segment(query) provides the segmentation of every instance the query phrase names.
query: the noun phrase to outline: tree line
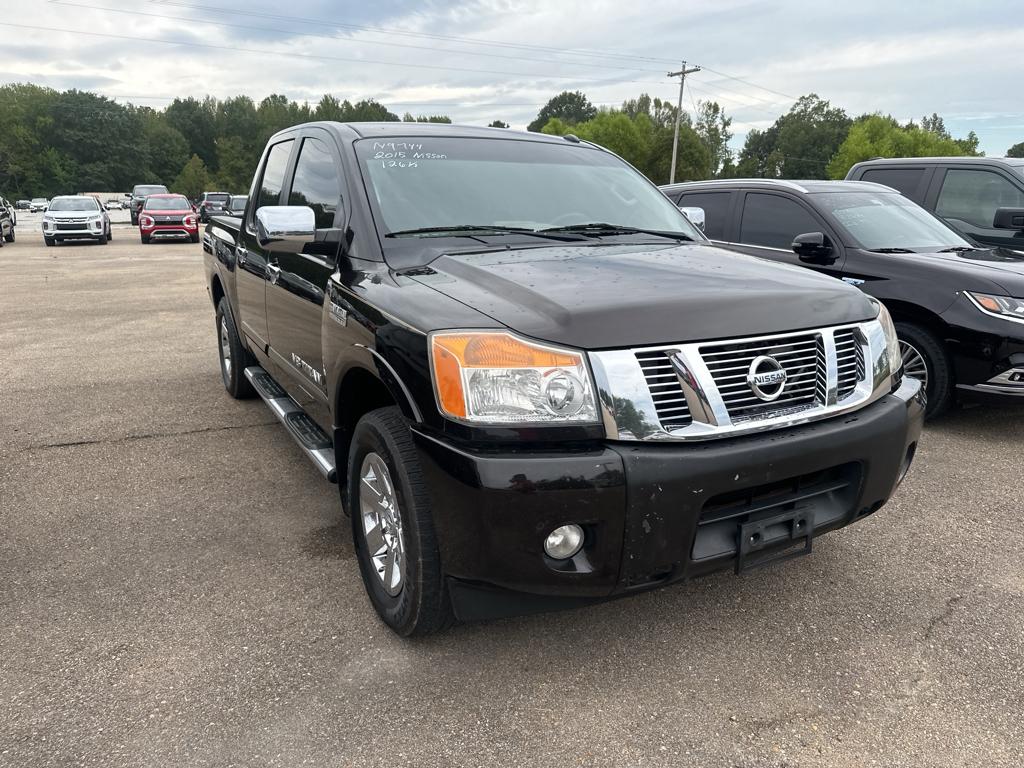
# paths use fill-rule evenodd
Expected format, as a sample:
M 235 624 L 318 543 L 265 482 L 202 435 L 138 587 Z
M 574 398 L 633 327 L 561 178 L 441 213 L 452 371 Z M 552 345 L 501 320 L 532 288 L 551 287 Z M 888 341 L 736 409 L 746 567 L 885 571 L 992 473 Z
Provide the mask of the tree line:
M 10 198 L 45 197 L 79 191 L 127 191 L 136 183 L 160 183 L 191 197 L 212 188 L 233 192 L 246 192 L 265 141 L 279 129 L 310 120 L 452 122 L 447 115 L 399 115 L 373 99 L 351 102 L 326 94 L 315 104 L 296 102 L 282 95 L 271 95 L 257 103 L 245 94 L 228 98 L 176 98 L 163 110 L 118 102 L 81 89 L 61 91 L 29 84 L 0 85 L 0 192 Z M 768 128 L 751 130 L 739 152 L 731 151 L 732 120 L 717 102 L 698 102 L 693 112 L 681 113 L 676 180 L 741 177 L 842 178 L 853 163 L 872 157 L 978 155 L 979 138 L 972 132 L 963 138 L 952 138 L 938 114 L 907 124 L 877 113 L 854 117 L 815 94 L 807 94 Z M 613 108 L 596 108 L 581 91 L 559 93 L 543 106 L 527 129 L 557 135 L 571 133 L 615 151 L 658 184 L 669 181 L 676 105 L 644 93 Z M 1008 156 L 1024 157 L 1023 141 L 1008 150 Z M 497 119 L 489 125 L 506 129 L 509 124 Z

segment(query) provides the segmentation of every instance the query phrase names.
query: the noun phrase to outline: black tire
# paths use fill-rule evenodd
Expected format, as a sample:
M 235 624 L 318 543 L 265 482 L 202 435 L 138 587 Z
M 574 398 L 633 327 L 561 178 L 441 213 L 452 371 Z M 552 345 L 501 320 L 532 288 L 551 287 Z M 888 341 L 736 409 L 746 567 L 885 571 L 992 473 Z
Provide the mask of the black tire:
M 9 233 L 3 237 L 3 240 L 8 243 L 12 243 L 15 242 L 16 236 L 13 225 Z
M 190 239 L 193 244 L 199 243 L 200 239 L 198 234 L 194 234 L 196 235 L 192 235 L 191 234 Z
M 927 382 L 926 391 L 927 399 L 926 418 L 933 418 L 947 411 L 954 401 L 954 385 L 952 364 L 942 341 L 931 331 L 923 326 L 906 322 L 895 322 L 898 337 L 902 343 L 908 345 L 922 357 L 927 373 Z
M 54 246 L 56 240 L 52 237 L 44 237 L 45 246 L 50 247 Z
M 112 241 L 112 228 L 110 228 L 107 233 L 107 239 L 108 241 Z
M 347 467 L 347 502 L 351 515 L 355 549 L 364 585 L 371 602 L 381 619 L 397 634 L 404 637 L 421 636 L 442 630 L 451 625 L 454 618 L 444 579 L 427 489 L 409 429 L 399 409 L 393 406 L 368 412 L 359 421 L 354 430 Z M 398 594 L 390 595 L 370 556 L 360 501 L 361 474 L 364 460 L 371 453 L 377 454 L 387 468 L 401 520 L 401 537 L 405 571 Z
M 228 393 L 235 399 L 248 399 L 256 394 L 254 388 L 244 374 L 244 369 L 252 365 L 256 362 L 239 337 L 227 297 L 222 297 L 216 309 L 216 325 L 218 354 L 223 383 Z M 225 342 L 228 348 L 229 360 L 225 359 Z
M 108 240 L 108 239 L 106 235 L 102 235 L 98 238 L 97 239 L 97 243 L 100 245 L 106 245 Z
M 135 213 L 134 211 L 130 213 L 131 224 L 134 226 L 138 226 L 138 217 Z
M 150 236 L 144 235 L 140 235 L 141 243 L 144 244 L 150 244 L 151 241 Z

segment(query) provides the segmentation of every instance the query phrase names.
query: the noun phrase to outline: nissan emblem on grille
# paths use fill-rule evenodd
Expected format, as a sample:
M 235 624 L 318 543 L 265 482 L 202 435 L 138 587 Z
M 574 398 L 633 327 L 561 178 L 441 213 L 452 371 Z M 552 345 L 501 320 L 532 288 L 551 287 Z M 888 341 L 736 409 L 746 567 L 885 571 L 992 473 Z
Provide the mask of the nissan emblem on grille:
M 747 382 L 754 394 L 763 401 L 770 402 L 776 400 L 783 392 L 788 375 L 779 362 L 772 357 L 763 355 L 755 358 L 750 365 L 747 376 Z

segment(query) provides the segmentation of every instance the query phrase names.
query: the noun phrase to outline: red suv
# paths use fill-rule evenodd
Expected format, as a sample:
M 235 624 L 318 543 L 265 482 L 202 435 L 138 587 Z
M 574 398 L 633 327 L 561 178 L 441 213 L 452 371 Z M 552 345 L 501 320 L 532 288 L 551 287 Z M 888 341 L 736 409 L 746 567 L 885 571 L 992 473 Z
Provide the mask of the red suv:
M 156 194 L 147 196 L 139 215 L 141 242 L 146 245 L 154 239 L 188 238 L 194 243 L 199 243 L 198 218 L 192 206 L 184 196 L 172 194 Z

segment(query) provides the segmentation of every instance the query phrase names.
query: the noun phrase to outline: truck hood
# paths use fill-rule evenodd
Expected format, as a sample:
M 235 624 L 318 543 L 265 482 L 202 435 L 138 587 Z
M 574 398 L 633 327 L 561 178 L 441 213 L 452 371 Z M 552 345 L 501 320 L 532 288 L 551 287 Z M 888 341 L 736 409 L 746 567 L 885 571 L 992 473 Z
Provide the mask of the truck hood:
M 871 319 L 877 313 L 867 297 L 855 288 L 805 269 L 780 265 L 702 244 L 666 245 L 570 245 L 442 255 L 427 267 L 411 271 L 415 280 L 481 312 L 525 336 L 584 349 L 596 349 L 678 343 L 784 332 Z

